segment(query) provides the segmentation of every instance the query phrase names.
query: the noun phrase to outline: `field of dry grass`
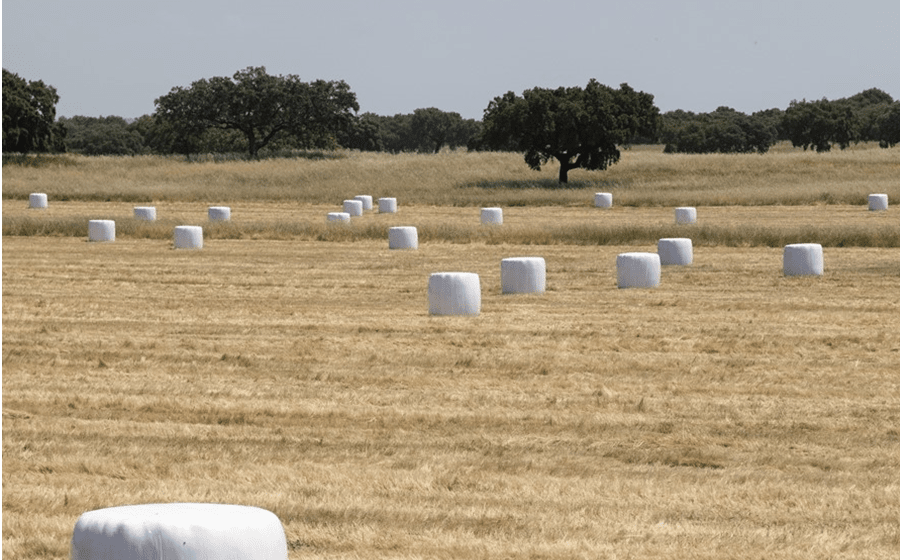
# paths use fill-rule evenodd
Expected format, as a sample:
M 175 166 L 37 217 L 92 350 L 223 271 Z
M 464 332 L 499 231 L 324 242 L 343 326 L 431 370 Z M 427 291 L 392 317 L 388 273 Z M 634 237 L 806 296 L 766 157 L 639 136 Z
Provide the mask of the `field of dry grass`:
M 756 207 L 697 203 L 700 222 L 691 235 L 708 230 L 710 239 L 696 244 L 692 267 L 664 267 L 660 288 L 649 290 L 617 290 L 614 257 L 623 251 L 655 251 L 652 237 L 674 227 L 665 188 L 660 200 L 601 212 L 584 199 L 597 185 L 539 194 L 572 200 L 506 208 L 502 228 L 478 227 L 479 194 L 463 205 L 441 203 L 442 193 L 421 194 L 428 202 L 401 205 L 397 216 L 368 214 L 346 231 L 325 227 L 324 214 L 352 194 L 394 195 L 381 183 L 354 182 L 327 200 L 239 196 L 200 200 L 192 166 L 175 166 L 189 176 L 180 195 L 144 195 L 165 217 L 157 232 L 124 225 L 137 198 L 101 195 L 105 182 L 34 217 L 19 194 L 51 190 L 47 170 L 3 169 L 3 558 L 66 558 L 74 522 L 83 511 L 129 503 L 203 501 L 254 505 L 274 511 L 285 525 L 291 558 L 525 558 L 555 560 L 574 558 L 896 558 L 900 543 L 900 246 L 826 243 L 824 277 L 783 277 L 780 241 L 723 240 L 727 231 L 865 232 L 896 236 L 897 212 L 867 213 L 858 192 L 887 192 L 897 201 L 897 157 L 873 149 L 856 157 L 881 159 L 876 186 L 827 184 L 828 201 L 815 194 L 797 194 L 808 202 Z M 478 272 L 482 282 L 482 313 L 476 317 L 433 317 L 428 315 L 427 275 L 448 270 Z M 500 295 L 500 260 L 516 256 L 544 256 L 549 291 L 542 295 Z M 169 227 L 177 221 L 204 223 L 206 204 L 233 203 L 234 223 L 211 227 L 203 251 L 172 250 Z M 116 243 L 88 243 L 80 230 L 7 231 L 27 219 L 79 223 L 88 217 L 117 219 Z M 383 233 L 387 225 L 416 225 L 422 229 L 418 251 L 389 251 Z M 472 179 L 434 179 L 427 187 L 491 180 L 474 174 Z M 610 223 L 609 238 L 593 238 L 598 219 Z M 837 176 L 865 175 L 864 165 L 849 164 Z M 142 175 L 125 165 L 119 175 L 140 184 Z M 566 237 L 566 230 L 581 228 L 591 233 Z M 629 227 L 645 233 L 627 238 Z

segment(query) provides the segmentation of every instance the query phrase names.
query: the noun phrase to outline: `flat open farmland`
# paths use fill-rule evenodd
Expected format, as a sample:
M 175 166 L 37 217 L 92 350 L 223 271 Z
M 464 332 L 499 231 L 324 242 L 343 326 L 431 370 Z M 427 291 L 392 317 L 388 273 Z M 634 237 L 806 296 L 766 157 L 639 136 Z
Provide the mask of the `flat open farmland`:
M 247 222 L 308 221 L 325 232 L 324 213 L 340 205 L 233 203 L 234 223 L 198 251 L 173 251 L 168 222 L 157 236 L 122 235 L 112 244 L 89 243 L 79 234 L 3 237 L 3 558 L 66 558 L 74 521 L 84 511 L 128 503 L 202 501 L 255 505 L 274 511 L 285 525 L 291 558 L 867 558 L 896 558 L 900 539 L 900 247 L 825 247 L 825 276 L 784 278 L 779 246 L 696 243 L 691 267 L 664 268 L 659 289 L 617 290 L 614 257 L 623 251 L 655 251 L 655 244 L 552 242 L 524 245 L 500 234 L 479 234 L 477 208 L 403 207 L 397 216 L 366 215 L 360 223 L 439 224 L 433 232 L 465 232 L 458 243 L 424 239 L 418 251 L 390 251 L 377 234 L 330 242 L 293 231 L 283 239 L 255 238 Z M 845 207 L 699 208 L 700 224 L 813 224 L 845 220 L 861 228 L 897 217 Z M 525 230 L 598 220 L 671 224 L 672 208 L 557 208 L 507 208 L 504 229 Z M 475 318 L 428 316 L 427 275 L 441 271 L 477 272 L 482 280 L 482 313 Z M 546 258 L 548 291 L 542 295 L 500 295 L 500 259 L 517 255 Z M 51 202 L 47 219 L 128 218 L 132 203 Z M 205 226 L 205 205 L 173 202 L 158 211 Z M 4 219 L 15 218 L 17 201 L 5 200 Z

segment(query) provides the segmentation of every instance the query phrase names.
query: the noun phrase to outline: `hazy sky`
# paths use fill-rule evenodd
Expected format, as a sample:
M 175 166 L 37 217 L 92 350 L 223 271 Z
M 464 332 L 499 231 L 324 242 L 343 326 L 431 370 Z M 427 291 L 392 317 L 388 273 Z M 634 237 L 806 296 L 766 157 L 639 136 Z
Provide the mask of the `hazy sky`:
M 344 79 L 356 94 L 362 111 L 390 115 L 430 106 L 479 120 L 492 97 L 533 87 L 584 86 L 591 77 L 614 88 L 625 81 L 634 88 L 651 93 L 661 111 L 681 109 L 704 113 L 725 105 L 747 113 L 773 107 L 786 108 L 792 99 L 842 98 L 874 86 L 900 99 L 900 1 L 896 0 L 582 0 L 461 0 L 441 2 L 402 0 L 323 0 L 319 1 L 221 0 L 6 0 L 2 2 L 2 66 L 28 80 L 44 80 L 60 93 L 57 115 L 136 117 L 154 112 L 154 100 L 176 87 L 214 76 L 230 76 L 247 66 L 265 66 L 270 74 L 297 74 L 303 81 Z

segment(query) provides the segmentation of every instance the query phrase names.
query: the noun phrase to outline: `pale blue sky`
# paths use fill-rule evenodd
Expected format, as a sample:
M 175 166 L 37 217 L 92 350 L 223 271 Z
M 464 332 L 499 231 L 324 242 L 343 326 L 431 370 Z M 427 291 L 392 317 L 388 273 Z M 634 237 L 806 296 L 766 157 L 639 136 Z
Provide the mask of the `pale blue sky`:
M 270 74 L 298 74 L 303 81 L 344 79 L 356 94 L 363 112 L 391 115 L 430 106 L 479 120 L 490 99 L 511 90 L 517 93 L 532 87 L 583 86 L 591 77 L 614 88 L 623 82 L 653 95 L 662 112 L 677 109 L 708 112 L 723 104 L 747 113 L 773 107 L 786 108 L 792 99 L 841 98 L 875 86 L 900 99 L 900 0 L 754 0 L 624 0 L 606 1 L 462 0 L 443 2 L 400 0 L 273 1 L 269 0 L 157 0 L 150 2 L 119 0 L 6 0 L 2 2 L 2 66 L 28 80 L 41 80 L 56 87 L 60 96 L 57 115 L 136 117 L 154 112 L 154 100 L 175 87 L 213 76 L 228 76 L 248 66 L 265 66 Z

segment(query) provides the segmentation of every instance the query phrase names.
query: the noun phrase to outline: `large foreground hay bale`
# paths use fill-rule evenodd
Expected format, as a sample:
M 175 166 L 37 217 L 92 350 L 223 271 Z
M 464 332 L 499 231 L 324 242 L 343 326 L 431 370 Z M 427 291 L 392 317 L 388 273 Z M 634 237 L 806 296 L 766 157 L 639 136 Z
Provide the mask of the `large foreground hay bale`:
M 544 293 L 546 288 L 546 267 L 544 257 L 515 257 L 503 259 L 501 263 L 501 290 L 503 294 L 514 293 Z
M 379 213 L 397 213 L 397 202 L 396 198 L 390 197 L 378 198 L 378 207 Z
M 503 215 L 502 208 L 495 207 L 481 208 L 481 223 L 484 225 L 501 225 L 503 222 Z
M 358 195 L 354 197 L 354 200 L 358 200 L 362 203 L 364 211 L 369 211 L 373 209 L 373 197 L 369 195 Z
M 115 222 L 112 220 L 89 220 L 88 231 L 88 239 L 92 242 L 111 242 L 115 241 Z
M 785 276 L 793 276 L 812 275 L 821 276 L 824 271 L 824 263 L 822 245 L 813 243 L 798 243 L 784 246 L 783 259 L 783 272 Z
M 613 202 L 613 198 L 611 193 L 595 193 L 594 198 L 594 203 L 595 207 L 602 208 L 608 208 L 612 207 Z
M 331 212 L 327 214 L 327 222 L 340 223 L 350 223 L 351 217 L 349 213 L 345 212 Z
M 287 560 L 287 542 L 282 524 L 274 513 L 257 507 L 221 504 L 185 503 L 156 504 L 128 505 L 85 512 L 77 519 L 72 536 L 70 559 L 75 560 L 195 560 L 202 559 Z
M 224 221 L 229 221 L 231 217 L 231 208 L 223 206 L 214 206 L 208 208 L 208 217 L 209 221 L 213 222 Z
M 134 218 L 140 220 L 155 221 L 157 217 L 156 208 L 152 207 L 140 206 L 142 207 L 134 207 Z
M 431 315 L 476 315 L 480 313 L 481 298 L 480 279 L 476 273 L 456 272 L 444 272 L 430 274 L 428 289 L 429 311 Z
M 869 194 L 868 197 L 868 209 L 871 211 L 882 211 L 888 209 L 888 194 Z
M 363 205 L 362 201 L 353 199 L 355 200 L 347 200 L 343 201 L 343 211 L 348 214 L 352 217 L 357 216 L 362 216 L 363 212 Z
M 418 249 L 418 240 L 416 227 L 407 226 L 389 227 L 389 249 Z
M 692 240 L 688 238 L 663 238 L 658 240 L 657 252 L 659 256 L 661 265 L 691 265 L 693 259 Z
M 631 252 L 618 255 L 616 260 L 618 288 L 651 288 L 656 287 L 660 284 L 661 268 L 659 255 L 655 253 Z
M 48 199 L 46 193 L 31 193 L 29 196 L 29 207 L 36 209 L 46 209 L 48 206 Z
M 177 226 L 174 230 L 174 245 L 175 249 L 202 249 L 203 245 L 203 231 L 201 226 Z
M 696 208 L 692 207 L 680 207 L 675 209 L 675 220 L 677 224 L 692 224 L 696 222 L 697 216 Z

